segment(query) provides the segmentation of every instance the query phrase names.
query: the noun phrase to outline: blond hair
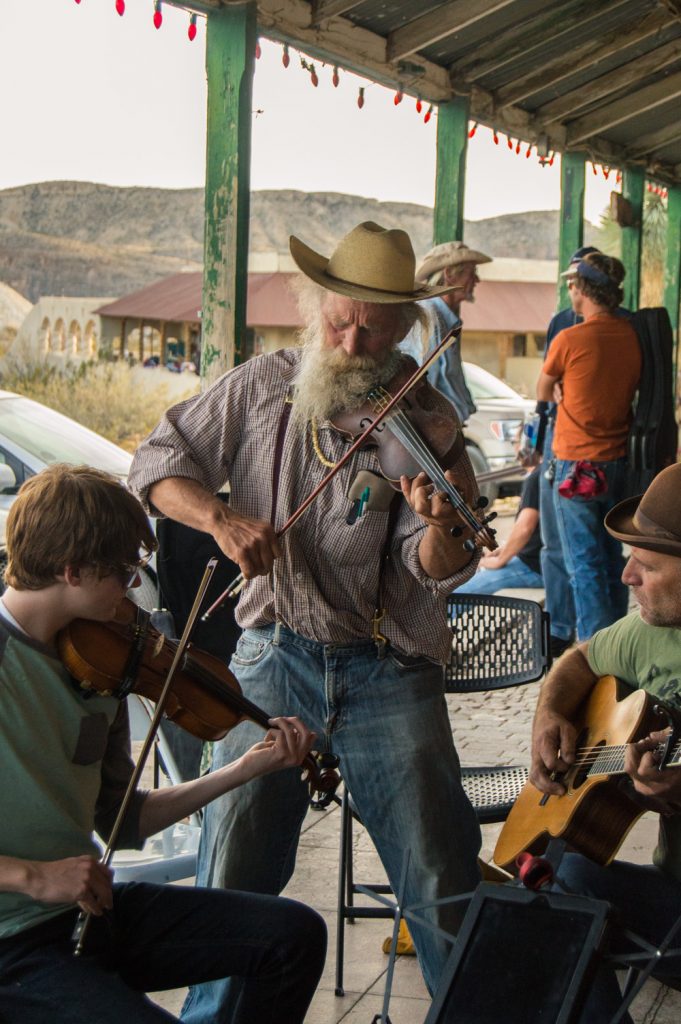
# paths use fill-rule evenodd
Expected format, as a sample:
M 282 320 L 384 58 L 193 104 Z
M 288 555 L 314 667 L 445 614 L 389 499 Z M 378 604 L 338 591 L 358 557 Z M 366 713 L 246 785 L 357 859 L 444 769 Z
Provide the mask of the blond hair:
M 157 547 L 157 541 L 142 506 L 120 481 L 106 473 L 89 467 L 55 464 L 28 479 L 21 487 L 9 513 L 6 530 L 8 561 L 4 576 L 7 585 L 19 590 L 37 590 L 53 584 L 66 567 L 94 567 L 101 576 L 123 565 L 134 565 L 140 557 L 140 547 L 148 554 Z

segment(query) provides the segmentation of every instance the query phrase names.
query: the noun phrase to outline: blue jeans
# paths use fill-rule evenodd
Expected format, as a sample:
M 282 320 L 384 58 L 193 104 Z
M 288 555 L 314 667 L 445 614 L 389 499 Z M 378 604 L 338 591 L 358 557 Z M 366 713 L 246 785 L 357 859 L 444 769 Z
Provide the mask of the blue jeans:
M 620 953 L 641 951 L 621 934 L 621 929 L 627 929 L 654 944 L 661 942 L 681 913 L 681 885 L 651 865 L 638 865 L 617 861 L 604 868 L 578 854 L 566 854 L 561 862 L 558 878 L 570 891 L 609 902 L 615 908 L 612 920 L 612 952 Z M 581 1024 L 605 1024 L 614 1014 L 622 1000 L 614 969 L 604 964 L 597 973 L 581 1018 Z M 681 957 L 661 961 L 653 976 L 662 981 L 666 980 L 678 987 L 681 982 Z M 681 930 L 673 940 L 671 948 L 679 948 L 681 944 Z
M 503 589 L 540 588 L 544 585 L 542 576 L 534 571 L 521 560 L 518 556 L 514 556 L 506 565 L 497 569 L 481 569 L 465 583 L 456 589 L 455 594 L 493 594 Z
M 188 887 L 128 883 L 114 886 L 114 908 L 110 916 L 92 919 L 82 958 L 74 958 L 71 937 L 77 913 L 70 911 L 9 938 L 0 939 L 0 1020 L 5 1024 L 159 1024 L 177 1019 L 151 1002 L 144 994 L 234 975 L 244 979 L 240 1001 L 229 1018 L 218 1005 L 214 1015 L 195 1016 L 203 1024 L 230 1020 L 231 1024 L 302 1024 L 325 962 L 326 930 L 323 920 L 310 908 L 290 900 L 237 892 L 211 892 Z
M 566 498 L 559 494 L 558 487 L 571 473 L 575 463 L 569 460 L 557 460 L 553 491 L 554 503 L 565 563 L 570 577 L 577 620 L 577 637 L 579 641 L 587 640 L 597 631 L 610 625 L 628 613 L 628 589 L 621 580 L 624 563 L 621 543 L 610 536 L 604 525 L 605 514 L 622 498 L 625 484 L 626 460 L 622 458 L 611 462 L 594 462 L 605 474 L 608 486 L 605 493 L 589 500 L 580 497 Z
M 342 774 L 394 887 L 398 888 L 405 850 L 411 851 L 405 905 L 429 901 L 473 890 L 480 879 L 476 860 L 481 838 L 476 816 L 461 787 L 459 765 L 445 704 L 442 668 L 425 658 L 411 658 L 390 650 L 381 658 L 373 641 L 323 645 L 274 626 L 244 632 L 230 665 L 248 698 L 272 715 L 298 715 L 317 732 L 317 748 L 338 754 Z M 210 804 L 204 817 L 197 878 L 203 884 L 271 893 L 280 892 L 292 876 L 301 826 L 308 804 L 308 792 L 295 768 L 248 783 Z M 434 991 L 451 947 L 426 928 L 414 926 L 413 935 L 426 982 Z M 233 760 L 262 737 L 262 730 L 246 721 L 213 748 L 215 769 Z M 192 1024 L 206 1019 L 223 983 L 192 988 L 181 1019 Z M 457 930 L 464 911 L 450 906 L 431 911 L 431 918 L 447 930 Z
M 545 591 L 545 607 L 550 616 L 551 634 L 563 640 L 572 640 L 576 631 L 576 618 L 571 584 L 564 557 L 554 504 L 554 486 L 546 479 L 545 474 L 553 457 L 552 441 L 553 437 L 553 424 L 549 420 L 544 441 L 544 456 L 541 467 L 540 482 L 540 528 L 542 543 L 540 558 Z

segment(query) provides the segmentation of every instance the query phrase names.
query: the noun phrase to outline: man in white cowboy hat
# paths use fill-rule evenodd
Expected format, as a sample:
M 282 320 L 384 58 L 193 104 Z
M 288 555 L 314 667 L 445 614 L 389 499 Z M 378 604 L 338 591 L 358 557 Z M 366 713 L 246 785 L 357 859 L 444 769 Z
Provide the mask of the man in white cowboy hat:
M 579 705 L 588 698 L 599 677 L 612 674 L 634 689 L 643 689 L 681 713 L 681 463 L 661 471 L 643 496 L 629 498 L 612 508 L 605 520 L 606 529 L 616 539 L 632 546 L 622 578 L 635 596 L 639 608 L 560 657 L 543 685 L 533 728 L 531 782 L 544 793 L 560 795 L 566 791 L 559 778 L 574 761 L 577 732 L 574 726 Z M 561 866 L 560 879 L 573 890 L 611 902 L 619 912 L 621 924 L 657 946 L 681 914 L 681 767 L 660 768 L 656 752 L 663 734 L 657 733 L 627 746 L 625 765 L 629 778 L 628 795 L 644 809 L 660 813 L 660 835 L 652 866 L 615 861 L 605 869 L 577 854 L 566 855 Z M 602 971 L 585 1014 L 585 1021 L 610 1021 L 621 999 L 614 971 Z M 655 975 L 673 980 L 675 988 L 681 983 L 681 960 L 660 963 Z M 671 948 L 681 946 L 681 933 L 677 933 Z
M 475 888 L 480 829 L 463 790 L 443 693 L 443 665 L 450 655 L 451 639 L 446 618 L 446 596 L 473 573 L 479 557 L 462 547 L 468 533 L 452 535 L 457 518 L 451 506 L 432 490 L 424 474 L 402 480 L 397 492 L 382 477 L 374 449 L 360 449 L 283 538 L 275 533 L 347 450 L 348 440 L 331 422 L 339 413 L 361 407 L 372 384 L 387 384 L 405 359 L 396 347 L 419 316 L 417 300 L 445 293 L 451 286 L 423 287 L 415 281 L 415 257 L 407 234 L 366 222 L 345 236 L 328 259 L 292 236 L 290 252 L 304 275 L 299 298 L 305 322 L 301 347 L 258 357 L 228 372 L 205 393 L 171 408 L 136 454 L 129 481 L 152 514 L 164 514 L 210 534 L 248 579 L 235 615 L 244 631 L 230 666 L 249 698 L 272 714 L 298 714 L 317 734 L 317 748 L 339 754 L 344 779 L 396 888 L 406 851 L 410 853 L 406 903 L 430 902 Z M 234 802 L 220 800 L 204 820 L 199 876 L 201 883 L 277 894 L 291 875 L 308 794 L 295 771 L 265 786 L 248 786 Z M 414 937 L 428 986 L 435 989 L 449 946 L 427 928 L 414 926 Z M 233 759 L 256 732 L 246 722 L 214 747 L 213 768 Z M 463 452 L 450 473 L 471 501 L 477 494 L 470 462 Z M 209 985 L 191 991 L 184 1013 L 187 1023 L 214 998 Z M 450 906 L 429 911 L 431 920 L 450 931 L 459 925 L 459 911 Z M 227 481 L 230 485 L 229 507 L 214 496 Z M 432 391 L 433 406 L 450 409 L 445 398 Z
M 479 280 L 476 268 L 481 264 L 491 262 L 491 257 L 468 247 L 463 241 L 452 241 L 436 245 L 424 257 L 417 269 L 416 278 L 419 283 L 432 287 L 447 286 L 450 290 L 443 294 L 425 300 L 421 304 L 428 317 L 427 342 L 424 347 L 422 327 L 417 324 L 401 347 L 421 361 L 425 355 L 438 345 L 449 330 L 460 322 L 460 306 L 463 301 L 475 302 L 474 292 Z M 456 340 L 443 354 L 428 372 L 429 381 L 453 403 L 462 424 L 475 412 L 476 407 L 465 380 L 463 372 L 460 341 Z

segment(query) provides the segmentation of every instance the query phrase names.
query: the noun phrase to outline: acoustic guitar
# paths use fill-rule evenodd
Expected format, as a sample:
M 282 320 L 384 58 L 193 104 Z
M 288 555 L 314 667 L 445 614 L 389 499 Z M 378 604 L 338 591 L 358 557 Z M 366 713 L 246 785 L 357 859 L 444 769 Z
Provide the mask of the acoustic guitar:
M 566 793 L 560 796 L 543 794 L 528 781 L 521 791 L 502 829 L 493 856 L 494 863 L 516 874 L 515 859 L 522 850 L 541 855 L 551 838 L 561 838 L 573 849 L 604 866 L 613 859 L 631 827 L 644 811 L 618 782 L 624 775 L 625 746 L 673 723 L 672 711 L 643 690 L 632 691 L 611 675 L 598 680 L 580 711 L 576 723 L 578 733 L 575 763 L 559 779 L 566 787 Z M 665 767 L 681 765 L 681 745 L 673 730 L 670 741 L 659 746 Z

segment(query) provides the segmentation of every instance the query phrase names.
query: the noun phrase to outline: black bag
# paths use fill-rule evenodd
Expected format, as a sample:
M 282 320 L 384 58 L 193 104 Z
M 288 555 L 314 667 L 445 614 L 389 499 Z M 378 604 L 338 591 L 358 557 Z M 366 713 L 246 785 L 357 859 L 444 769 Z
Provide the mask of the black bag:
M 676 461 L 678 433 L 674 410 L 673 367 L 673 333 L 668 313 L 664 307 L 640 309 L 632 315 L 631 321 L 640 341 L 642 353 L 642 372 L 634 407 L 634 413 L 628 439 L 627 458 L 628 462 L 626 496 L 642 495 L 658 472 Z

